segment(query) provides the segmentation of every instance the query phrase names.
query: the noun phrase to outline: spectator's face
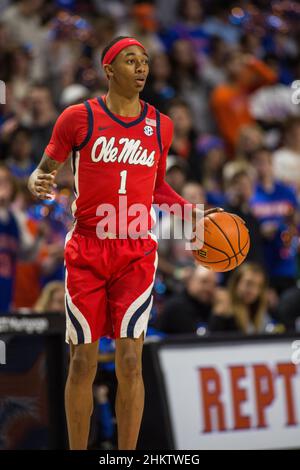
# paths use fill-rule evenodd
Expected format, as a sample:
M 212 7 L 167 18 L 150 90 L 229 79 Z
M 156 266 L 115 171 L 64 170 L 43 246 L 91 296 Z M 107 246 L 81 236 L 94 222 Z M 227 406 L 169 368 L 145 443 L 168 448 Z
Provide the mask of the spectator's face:
M 173 120 L 174 128 L 174 132 L 180 134 L 180 135 L 184 134 L 185 135 L 189 133 L 191 131 L 192 127 L 192 120 L 191 115 L 189 111 L 185 106 L 181 105 L 173 105 L 169 110 L 169 115 L 172 120 Z
M 178 40 L 174 43 L 173 50 L 173 56 L 175 60 L 177 67 L 188 68 L 194 65 L 196 62 L 195 54 L 192 48 L 192 46 L 190 42 L 186 40 Z
M 202 17 L 202 8 L 201 4 L 199 0 L 184 0 L 183 6 L 183 10 L 184 16 L 186 20 L 194 22 L 197 21 L 201 21 Z
M 12 199 L 13 190 L 13 186 L 11 181 L 11 177 L 9 171 L 4 168 L 0 168 L 0 207 L 6 207 L 11 199 Z
M 240 52 L 236 52 L 230 57 L 227 63 L 227 71 L 228 75 L 232 78 L 237 78 L 240 76 L 243 66 L 243 62 L 242 55 Z
M 241 302 L 247 305 L 250 305 L 257 301 L 264 287 L 264 276 L 262 273 L 249 271 L 244 273 L 236 287 L 237 291 L 237 295 Z
M 212 303 L 215 294 L 216 284 L 216 275 L 214 272 L 201 267 L 197 267 L 194 273 L 190 279 L 187 284 L 187 289 L 190 295 L 194 298 L 201 302 L 209 304 Z
M 300 123 L 294 123 L 287 135 L 286 139 L 287 145 L 289 145 L 294 146 L 298 148 L 300 147 Z
M 29 70 L 30 60 L 30 58 L 28 54 L 23 51 L 19 50 L 14 54 L 14 70 L 15 72 L 20 74 L 27 75 Z
M 206 169 L 207 169 L 211 172 L 216 172 L 220 170 L 224 162 L 225 158 L 223 149 L 219 148 L 213 148 L 206 154 L 205 159 L 205 163 Z
M 250 153 L 254 151 L 258 148 L 263 145 L 263 135 L 259 128 L 252 126 L 246 126 L 241 129 L 241 130 L 239 138 L 239 143 L 240 151 L 246 153 L 246 154 Z
M 224 314 L 230 314 L 231 312 L 231 305 L 229 292 L 225 288 L 219 287 L 218 286 L 215 291 L 213 307 L 213 313 L 217 315 Z
M 186 180 L 186 176 L 184 172 L 181 168 L 177 167 L 174 167 L 169 170 L 168 171 L 166 175 L 166 180 L 171 187 L 176 191 L 180 193 L 182 192 L 182 189 L 184 184 Z
M 235 196 L 242 202 L 248 202 L 251 198 L 253 194 L 254 188 L 253 182 L 252 181 L 250 177 L 246 175 L 241 175 L 236 177 L 234 181 L 232 183 L 231 188 L 230 188 Z
M 31 93 L 31 100 L 30 100 L 32 111 L 34 115 L 38 114 L 39 115 L 52 108 L 52 102 L 49 90 L 45 88 L 34 88 Z
M 255 168 L 259 179 L 263 179 L 268 178 L 273 176 L 272 156 L 271 153 L 265 150 L 261 150 L 256 152 L 252 161 L 253 165 Z
M 8 41 L 8 33 L 7 28 L 4 24 L 0 24 L 0 50 L 5 48 Z
M 20 4 L 23 14 L 30 16 L 35 14 L 42 6 L 44 2 L 44 0 L 22 0 L 20 3 Z
M 63 313 L 65 308 L 64 299 L 64 288 L 62 287 L 63 288 L 58 288 L 54 291 L 47 307 L 48 312 L 59 313 Z
M 182 194 L 183 198 L 194 204 L 204 204 L 205 202 L 205 193 L 203 188 L 200 184 L 194 183 L 188 183 L 183 187 Z
M 12 143 L 11 150 L 12 156 L 17 159 L 20 160 L 24 160 L 30 157 L 31 151 L 31 143 L 29 138 L 25 132 L 20 132 L 18 133 L 17 133 Z
M 152 76 L 156 78 L 158 80 L 166 80 L 170 77 L 171 71 L 169 60 L 167 55 L 163 53 L 159 53 L 153 57 L 151 64 L 151 72 Z

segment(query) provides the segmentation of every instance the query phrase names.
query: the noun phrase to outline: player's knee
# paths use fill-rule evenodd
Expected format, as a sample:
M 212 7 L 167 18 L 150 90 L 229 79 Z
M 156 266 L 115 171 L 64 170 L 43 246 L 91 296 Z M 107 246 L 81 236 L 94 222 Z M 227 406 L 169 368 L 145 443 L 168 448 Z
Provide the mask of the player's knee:
M 120 362 L 119 367 L 117 367 L 117 376 L 119 381 L 122 381 L 123 379 L 128 380 L 136 380 L 140 378 L 142 373 L 141 368 L 140 362 L 138 359 L 137 355 L 134 353 L 126 353 L 122 358 Z
M 76 355 L 71 359 L 70 370 L 70 380 L 76 384 L 89 382 L 93 382 L 96 374 L 97 367 L 97 363 L 93 361 L 93 362 L 89 361 L 88 357 L 81 355 Z

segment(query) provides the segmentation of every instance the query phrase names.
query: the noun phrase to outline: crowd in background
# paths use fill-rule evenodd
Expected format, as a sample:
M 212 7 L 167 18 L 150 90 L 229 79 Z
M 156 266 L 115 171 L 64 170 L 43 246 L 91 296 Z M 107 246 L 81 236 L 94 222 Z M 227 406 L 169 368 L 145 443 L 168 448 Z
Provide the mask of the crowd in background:
M 261 332 L 277 323 L 288 328 L 297 328 L 298 270 L 300 174 L 300 115 L 297 94 L 297 79 L 300 75 L 300 4 L 291 1 L 277 2 L 253 1 L 229 2 L 192 0 L 133 1 L 69 1 L 22 0 L 2 2 L 0 14 L 0 78 L 5 85 L 6 101 L 0 108 L 0 306 L 1 312 L 20 311 L 60 310 L 63 306 L 63 253 L 65 236 L 72 226 L 71 208 L 73 182 L 69 161 L 59 173 L 55 201 L 36 201 L 28 192 L 27 179 L 39 161 L 48 142 L 57 116 L 66 107 L 90 97 L 104 94 L 108 85 L 100 65 L 101 50 L 110 40 L 120 34 L 133 35 L 143 42 L 151 55 L 150 75 L 141 97 L 170 116 L 174 123 L 174 137 L 168 160 L 166 177 L 170 185 L 191 202 L 224 208 L 241 216 L 249 227 L 252 244 L 246 264 L 231 275 L 217 275 L 195 266 L 190 251 L 186 251 L 184 240 L 159 240 L 159 265 L 154 289 L 155 301 L 152 316 L 152 327 L 166 333 L 192 333 L 198 331 L 232 330 Z M 170 218 L 158 212 L 161 227 L 169 230 Z M 174 218 L 172 225 L 182 223 Z
M 64 273 L 63 256 L 65 236 L 72 226 L 70 207 L 73 196 L 73 180 L 69 162 L 59 171 L 55 201 L 41 201 L 33 198 L 27 188 L 27 179 L 39 161 L 48 142 L 57 116 L 65 107 L 105 93 L 108 85 L 99 61 L 105 45 L 117 35 L 132 35 L 143 43 L 151 54 L 150 75 L 141 97 L 170 116 L 174 123 L 174 137 L 167 164 L 166 179 L 173 188 L 192 203 L 204 203 L 207 207 L 220 206 L 241 216 L 250 230 L 251 248 L 246 262 L 238 269 L 223 276 L 195 265 L 191 252 L 186 250 L 184 240 L 159 239 L 159 263 L 154 289 L 155 299 L 149 331 L 153 334 L 202 334 L 221 332 L 261 333 L 300 329 L 300 289 L 298 285 L 300 173 L 300 86 L 300 18 L 300 4 L 294 1 L 239 0 L 226 2 L 214 0 L 156 0 L 151 1 L 101 0 L 23 0 L 17 1 L 3 0 L 0 6 L 0 86 L 5 85 L 6 103 L 0 105 L 0 312 L 64 312 Z M 105 416 L 101 440 L 109 442 L 113 431 L 107 397 L 108 387 L 103 383 L 96 387 L 95 396 L 100 409 L 99 420 Z M 179 219 L 171 219 L 158 212 L 162 228 L 182 223 Z M 112 344 L 103 340 L 104 351 L 112 352 Z

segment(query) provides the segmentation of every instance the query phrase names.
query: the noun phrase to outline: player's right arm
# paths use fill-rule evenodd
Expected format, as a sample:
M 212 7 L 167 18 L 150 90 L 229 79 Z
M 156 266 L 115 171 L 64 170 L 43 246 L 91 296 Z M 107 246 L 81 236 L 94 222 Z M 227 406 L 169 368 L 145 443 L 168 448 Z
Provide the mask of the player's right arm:
M 28 188 L 35 196 L 41 199 L 52 199 L 55 186 L 55 177 L 58 170 L 67 159 L 73 148 L 81 144 L 85 139 L 87 131 L 87 110 L 83 103 L 66 108 L 59 116 L 55 124 L 50 141 L 46 148 L 42 158 L 38 166 L 31 175 L 28 181 Z
M 55 177 L 59 168 L 62 164 L 62 163 L 52 159 L 45 152 L 38 166 L 33 172 L 29 178 L 28 183 L 28 187 L 32 194 L 38 198 L 43 199 L 52 199 L 53 195 L 54 195 L 53 191 L 56 186 L 55 181 Z

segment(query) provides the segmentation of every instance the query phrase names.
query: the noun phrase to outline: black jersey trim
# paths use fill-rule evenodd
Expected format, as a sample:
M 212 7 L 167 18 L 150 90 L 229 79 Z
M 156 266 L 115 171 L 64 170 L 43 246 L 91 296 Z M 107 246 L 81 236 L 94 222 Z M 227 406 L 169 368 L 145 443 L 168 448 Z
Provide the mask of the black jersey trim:
M 89 102 L 88 101 L 84 101 L 84 104 L 88 112 L 88 131 L 86 136 L 83 142 L 78 146 L 73 147 L 73 150 L 78 151 L 80 150 L 87 144 L 91 137 L 93 130 L 94 120 L 92 110 Z
M 162 145 L 161 134 L 160 117 L 160 113 L 156 108 L 155 112 L 156 111 L 157 130 L 157 137 L 160 150 L 161 154 L 162 152 Z

